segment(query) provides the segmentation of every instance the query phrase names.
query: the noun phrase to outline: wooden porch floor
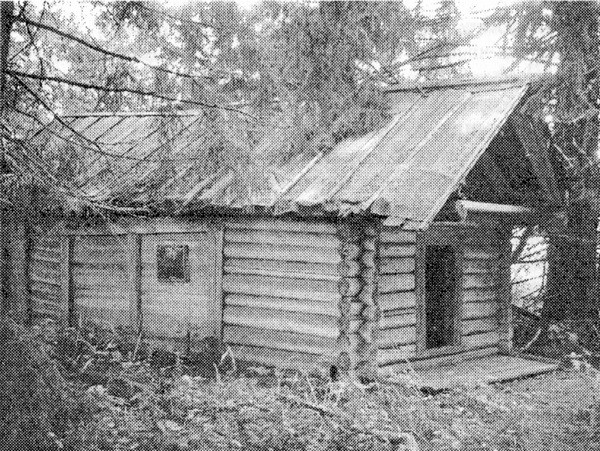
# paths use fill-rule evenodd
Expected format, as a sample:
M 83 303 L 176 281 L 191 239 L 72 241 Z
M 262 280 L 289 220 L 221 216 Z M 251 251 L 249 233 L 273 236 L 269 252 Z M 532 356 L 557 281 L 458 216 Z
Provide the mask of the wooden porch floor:
M 463 361 L 455 364 L 441 366 L 416 372 L 418 385 L 425 389 L 440 390 L 463 386 L 472 386 L 480 384 L 504 381 L 551 372 L 558 368 L 558 363 L 549 363 L 524 357 L 503 355 L 494 355 Z

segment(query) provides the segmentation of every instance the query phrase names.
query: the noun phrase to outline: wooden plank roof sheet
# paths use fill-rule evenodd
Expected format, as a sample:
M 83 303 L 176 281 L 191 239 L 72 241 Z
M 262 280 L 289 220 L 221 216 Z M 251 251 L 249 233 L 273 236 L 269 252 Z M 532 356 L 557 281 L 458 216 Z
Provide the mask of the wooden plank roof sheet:
M 418 228 L 426 226 L 438 212 L 490 143 L 526 92 L 528 83 L 514 80 L 484 84 L 464 83 L 428 88 L 391 90 L 391 119 L 383 128 L 363 136 L 342 141 L 329 152 L 315 157 L 297 155 L 287 161 L 270 164 L 264 188 L 258 192 L 241 196 L 232 171 L 223 168 L 202 179 L 196 169 L 205 163 L 205 150 L 216 134 L 205 124 L 201 114 L 193 113 L 109 115 L 105 114 L 70 116 L 63 119 L 81 135 L 74 134 L 55 122 L 47 128 L 56 130 L 54 134 L 38 134 L 35 139 L 49 141 L 56 146 L 76 142 L 82 152 L 89 152 L 86 171 L 79 186 L 91 196 L 121 204 L 167 203 L 180 207 L 261 207 L 279 213 L 317 208 L 332 214 L 375 214 L 387 217 L 386 223 Z

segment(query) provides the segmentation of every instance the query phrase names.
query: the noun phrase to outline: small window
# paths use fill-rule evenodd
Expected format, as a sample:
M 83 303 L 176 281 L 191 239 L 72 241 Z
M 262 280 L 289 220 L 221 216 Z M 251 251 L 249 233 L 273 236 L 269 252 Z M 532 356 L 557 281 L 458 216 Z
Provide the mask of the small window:
M 188 245 L 157 245 L 157 277 L 160 282 L 190 282 L 189 260 L 188 261 L 189 249 Z
M 457 316 L 458 310 L 456 304 L 456 283 L 457 283 L 455 250 L 452 246 L 444 245 L 430 245 L 426 247 L 425 264 L 425 305 L 426 349 L 455 345 L 457 341 Z

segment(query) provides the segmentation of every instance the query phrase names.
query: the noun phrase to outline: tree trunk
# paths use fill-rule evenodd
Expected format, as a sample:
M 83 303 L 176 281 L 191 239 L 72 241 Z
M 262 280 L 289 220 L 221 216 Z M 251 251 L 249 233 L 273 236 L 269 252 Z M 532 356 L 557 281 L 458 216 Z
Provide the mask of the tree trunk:
M 542 315 L 545 320 L 588 318 L 597 315 L 598 307 L 596 256 L 596 230 L 598 222 L 597 205 L 598 190 L 596 185 L 598 157 L 598 102 L 599 98 L 598 63 L 600 59 L 599 16 L 600 10 L 594 2 L 557 2 L 554 6 L 554 11 L 557 35 L 557 48 L 562 58 L 557 73 L 559 83 L 556 90 L 556 119 L 554 141 L 566 156 L 568 162 L 562 186 L 567 192 L 571 201 L 567 202 L 565 227 L 550 236 L 548 279 L 548 288 Z M 585 94 L 585 103 L 580 97 Z
M 597 312 L 598 304 L 596 293 L 596 226 L 597 222 L 595 210 L 587 203 L 581 202 L 572 205 L 567 213 L 566 226 L 550 234 L 548 254 L 548 277 L 547 292 L 544 302 L 542 317 L 549 322 L 560 320 L 589 317 Z
M 13 19 L 13 11 L 14 5 L 12 1 L 0 2 L 0 121 L 4 122 L 6 111 L 6 73 L 10 40 L 10 35 Z M 8 237 L 6 232 L 7 228 L 6 220 L 7 216 L 4 212 L 0 212 L 0 228 L 1 230 L 0 241 L 0 303 L 2 316 L 9 310 L 8 301 L 8 276 L 9 272 L 8 261 Z M 0 174 L 6 172 L 6 164 L 4 143 L 4 139 L 0 138 Z

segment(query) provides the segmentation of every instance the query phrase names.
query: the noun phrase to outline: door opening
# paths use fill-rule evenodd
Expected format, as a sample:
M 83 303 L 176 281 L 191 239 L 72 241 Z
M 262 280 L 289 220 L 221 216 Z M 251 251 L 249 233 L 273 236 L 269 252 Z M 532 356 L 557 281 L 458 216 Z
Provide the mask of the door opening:
M 426 249 L 425 262 L 425 312 L 426 348 L 430 349 L 443 347 L 457 344 L 457 323 L 456 288 L 457 278 L 455 249 L 451 245 L 427 245 Z

